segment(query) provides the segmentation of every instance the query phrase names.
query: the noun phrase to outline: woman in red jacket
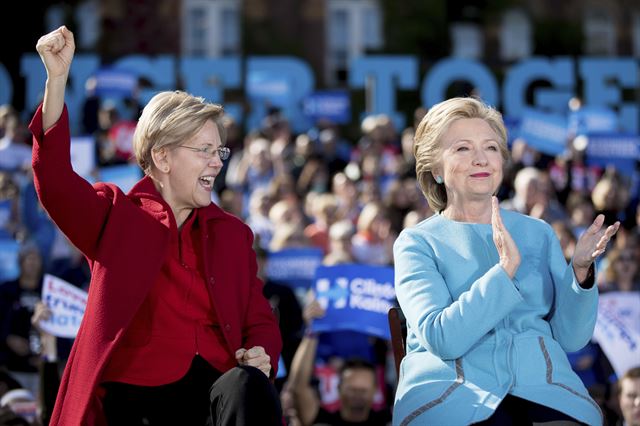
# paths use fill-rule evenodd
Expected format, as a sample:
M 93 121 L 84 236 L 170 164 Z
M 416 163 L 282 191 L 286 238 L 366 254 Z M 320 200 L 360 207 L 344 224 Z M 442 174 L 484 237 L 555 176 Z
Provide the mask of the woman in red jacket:
M 276 320 L 262 292 L 262 282 L 258 279 L 252 232 L 246 225 L 210 202 L 213 183 L 227 157 L 221 107 L 180 91 L 159 93 L 151 99 L 141 115 L 134 136 L 134 152 L 145 175 L 126 195 L 113 184 L 98 183 L 92 186 L 72 170 L 70 159 L 70 135 L 64 92 L 75 48 L 73 34 L 64 26 L 40 38 L 36 46 L 47 72 L 44 100 L 32 120 L 34 181 L 41 203 L 59 227 L 88 259 L 92 272 L 87 309 L 65 369 L 52 418 L 51 425 L 109 424 L 120 425 L 196 425 L 209 423 L 225 425 L 278 425 L 282 420 L 277 394 L 269 378 L 274 378 L 282 343 Z

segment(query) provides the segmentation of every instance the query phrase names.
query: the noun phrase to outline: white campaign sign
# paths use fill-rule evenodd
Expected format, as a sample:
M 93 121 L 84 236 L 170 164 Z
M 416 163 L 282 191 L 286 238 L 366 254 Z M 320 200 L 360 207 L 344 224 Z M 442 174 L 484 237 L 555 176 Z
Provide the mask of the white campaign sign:
M 74 338 L 78 331 L 87 303 L 87 293 L 67 282 L 52 275 L 46 274 L 43 281 L 42 296 L 43 302 L 48 306 L 52 313 L 51 317 L 47 320 L 40 323 L 44 331 L 58 337 Z
M 593 339 L 600 345 L 613 367 L 617 376 L 621 377 L 629 368 L 640 366 L 640 292 L 613 292 L 600 295 L 597 320 L 594 332 Z

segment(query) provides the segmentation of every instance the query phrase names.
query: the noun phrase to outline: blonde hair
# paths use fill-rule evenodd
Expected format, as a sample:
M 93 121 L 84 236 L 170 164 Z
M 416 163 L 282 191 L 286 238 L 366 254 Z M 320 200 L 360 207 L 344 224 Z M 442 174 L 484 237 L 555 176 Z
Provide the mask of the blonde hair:
M 223 106 L 206 102 L 204 98 L 191 95 L 183 91 L 161 91 L 153 97 L 145 107 L 138 122 L 133 138 L 133 150 L 138 163 L 145 174 L 149 174 L 153 167 L 152 151 L 167 147 L 174 147 L 188 140 L 196 134 L 209 119 L 216 124 L 223 146 L 226 140 L 226 131 L 223 120 L 224 113 Z
M 413 150 L 416 161 L 416 171 L 418 181 L 431 209 L 435 212 L 439 212 L 447 206 L 447 198 L 445 186 L 436 183 L 432 173 L 441 161 L 441 147 L 442 138 L 452 123 L 459 119 L 465 119 L 478 118 L 484 120 L 489 125 L 499 138 L 499 148 L 506 165 L 509 159 L 509 154 L 507 146 L 507 133 L 500 113 L 494 108 L 475 98 L 469 97 L 458 97 L 443 101 L 431 107 L 420 123 L 416 131 Z
M 364 232 L 369 231 L 375 219 L 382 215 L 386 215 L 386 212 L 381 204 L 376 202 L 372 202 L 365 205 L 360 214 L 357 221 L 357 232 Z

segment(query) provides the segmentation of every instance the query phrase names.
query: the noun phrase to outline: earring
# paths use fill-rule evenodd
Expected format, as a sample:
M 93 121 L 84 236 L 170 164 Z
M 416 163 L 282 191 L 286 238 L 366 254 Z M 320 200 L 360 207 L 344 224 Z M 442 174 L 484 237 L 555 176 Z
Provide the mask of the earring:
M 435 180 L 437 184 L 441 184 L 443 183 L 443 179 L 442 176 L 438 175 L 435 178 Z

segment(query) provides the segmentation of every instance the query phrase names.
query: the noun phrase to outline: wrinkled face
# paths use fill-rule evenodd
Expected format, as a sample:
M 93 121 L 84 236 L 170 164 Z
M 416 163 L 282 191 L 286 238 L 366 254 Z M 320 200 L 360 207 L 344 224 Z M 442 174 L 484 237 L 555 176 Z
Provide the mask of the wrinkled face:
M 640 426 L 640 378 L 626 378 L 621 383 L 621 390 L 619 399 L 621 411 L 627 426 Z
M 217 150 L 221 145 L 220 135 L 214 122 L 209 120 L 190 140 L 186 141 L 181 145 L 197 148 L 213 147 L 213 155 L 208 155 L 202 152 L 198 152 L 182 147 L 176 147 L 170 150 L 167 155 L 167 160 L 169 167 L 168 182 L 163 189 L 163 196 L 174 211 L 187 210 L 208 206 L 211 202 L 211 194 L 215 178 L 219 173 L 223 165 Z
M 375 374 L 370 370 L 362 368 L 349 368 L 343 372 L 339 391 L 341 404 L 343 408 L 343 412 L 349 416 L 349 421 L 361 421 L 366 419 L 373 403 L 376 390 Z
M 434 175 L 442 175 L 447 192 L 448 204 L 463 204 L 468 201 L 479 200 L 490 200 L 491 195 L 498 189 L 503 177 L 503 159 L 499 146 L 499 137 L 484 120 L 476 118 L 469 119 L 458 119 L 452 123 L 442 139 L 442 155 L 439 167 L 434 171 Z

